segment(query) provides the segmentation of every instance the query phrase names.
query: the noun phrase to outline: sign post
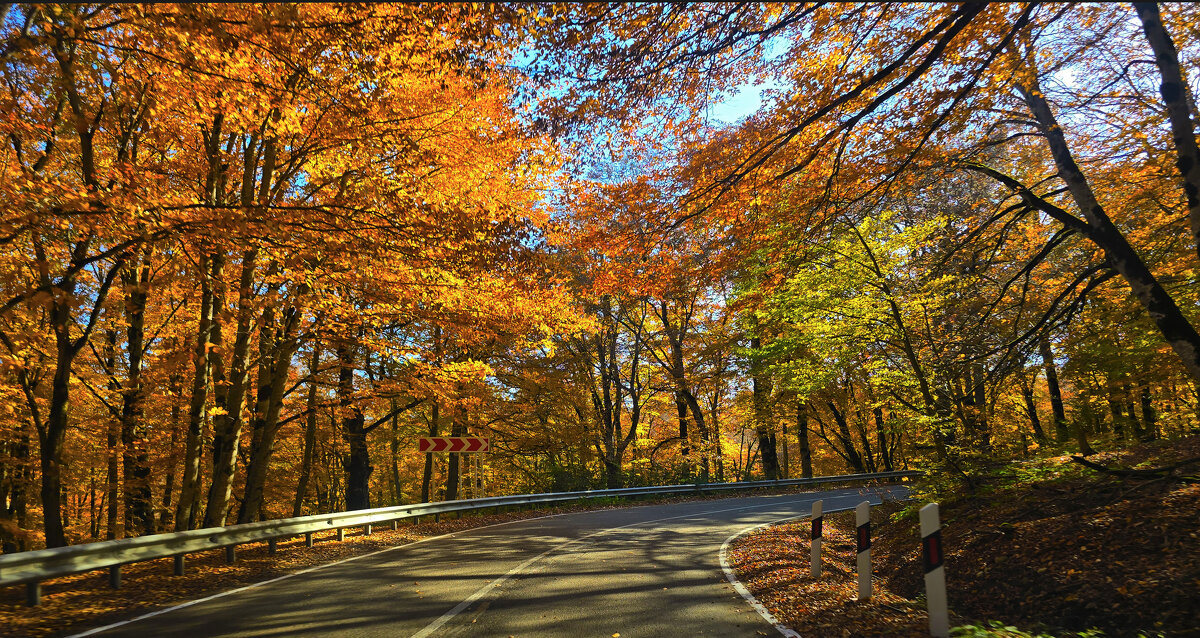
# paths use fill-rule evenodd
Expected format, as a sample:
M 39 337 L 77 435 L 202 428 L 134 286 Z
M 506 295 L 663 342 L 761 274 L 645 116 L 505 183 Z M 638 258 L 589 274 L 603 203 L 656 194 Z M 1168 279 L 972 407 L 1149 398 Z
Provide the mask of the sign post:
M 924 576 L 927 606 L 930 626 L 930 635 L 936 638 L 947 638 L 949 634 L 948 609 L 943 562 L 943 552 L 939 514 L 939 504 L 931 503 L 922 507 L 919 513 L 923 552 Z
M 871 597 L 871 573 L 870 550 L 871 543 L 870 532 L 870 502 L 864 501 L 856 506 L 857 546 L 858 598 L 859 603 L 869 601 Z
M 821 562 L 822 541 L 823 505 L 823 500 L 817 500 L 812 505 L 811 524 L 810 558 L 811 572 L 812 578 L 820 578 L 822 569 Z

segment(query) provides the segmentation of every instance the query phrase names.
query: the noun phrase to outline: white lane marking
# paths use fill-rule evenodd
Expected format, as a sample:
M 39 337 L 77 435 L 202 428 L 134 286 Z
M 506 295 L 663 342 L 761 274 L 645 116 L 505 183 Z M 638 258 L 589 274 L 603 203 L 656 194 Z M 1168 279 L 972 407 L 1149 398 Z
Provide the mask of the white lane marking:
M 597 531 L 592 533 L 560 544 L 524 562 L 477 590 L 470 596 L 417 633 L 413 634 L 411 638 L 426 638 L 494 589 L 539 560 L 570 545 L 578 543 L 596 536 L 623 529 L 671 520 L 696 517 L 719 513 L 752 509 L 760 509 L 781 505 L 778 501 L 772 503 L 716 510 L 712 510 L 643 521 Z
M 254 583 L 169 607 L 157 610 L 129 619 L 90 629 L 80 633 L 70 635 L 66 638 L 84 638 L 177 610 L 182 609 L 244 591 L 256 588 L 325 568 L 378 555 L 422 543 L 453 537 L 459 534 L 496 527 L 523 523 L 539 520 L 589 512 L 566 512 L 537 517 L 507 521 L 479 527 L 467 529 L 418 540 L 369 553 L 311 567 L 271 579 Z M 507 580 L 511 575 L 505 575 L 502 579 Z M 494 585 L 484 587 L 490 591 Z M 652 507 L 655 505 L 645 505 L 637 507 Z M 504 580 L 500 580 L 495 584 L 500 584 Z
M 71 635 L 66 638 L 83 638 L 163 614 L 247 590 L 259 587 L 321 569 L 377 555 L 422 543 L 452 537 L 463 532 L 472 531 L 565 515 L 561 513 L 537 517 L 504 522 L 456 531 L 441 535 L 422 539 L 372 552 L 335 561 L 307 568 L 268 580 L 262 581 L 158 610 L 130 619 L 95 628 L 76 634 Z
M 728 561 L 727 555 L 729 546 L 739 537 L 773 525 L 792 520 L 804 518 L 809 514 L 802 514 L 795 516 L 787 517 L 747 528 L 733 534 L 724 541 L 719 553 L 720 564 L 728 580 L 737 592 L 770 624 L 786 638 L 802 638 L 799 634 L 779 621 L 737 578 Z M 825 510 L 825 514 L 855 510 L 855 505 Z M 877 493 L 865 493 L 860 490 L 860 494 L 871 496 L 879 496 L 881 503 L 883 496 Z M 890 489 L 884 492 L 890 495 Z

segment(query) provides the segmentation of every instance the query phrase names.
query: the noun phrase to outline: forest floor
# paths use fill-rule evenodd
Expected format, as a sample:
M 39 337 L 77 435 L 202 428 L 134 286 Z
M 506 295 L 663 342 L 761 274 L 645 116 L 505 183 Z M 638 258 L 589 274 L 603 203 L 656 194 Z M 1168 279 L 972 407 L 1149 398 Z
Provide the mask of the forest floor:
M 952 625 L 965 626 L 952 634 L 962 636 L 1128 636 L 1200 638 L 1200 484 L 1179 479 L 1180 470 L 1195 479 L 1200 463 L 1192 463 L 1166 478 L 1125 478 L 1100 473 L 1059 456 L 996 467 L 975 494 L 918 494 L 918 505 L 890 504 L 872 509 L 872 545 L 875 595 L 869 603 L 856 603 L 854 512 L 825 516 L 823 575 L 818 580 L 809 577 L 809 521 L 767 527 L 734 541 L 728 556 L 742 582 L 779 621 L 804 636 L 862 637 L 927 636 L 917 510 L 923 502 L 940 501 L 945 566 Z M 1109 468 L 1157 468 L 1200 457 L 1200 436 L 1169 442 L 1155 442 L 1088 458 Z

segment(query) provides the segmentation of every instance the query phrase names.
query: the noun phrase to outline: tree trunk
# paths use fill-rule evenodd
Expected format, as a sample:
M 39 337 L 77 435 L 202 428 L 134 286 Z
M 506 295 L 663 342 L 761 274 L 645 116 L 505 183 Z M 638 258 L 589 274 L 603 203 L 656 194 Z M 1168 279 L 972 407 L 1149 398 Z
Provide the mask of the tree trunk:
M 1058 379 L 1056 367 L 1048 335 L 1042 335 L 1039 341 L 1039 349 L 1046 373 L 1048 390 L 1051 403 L 1056 440 L 1060 443 L 1064 443 L 1068 436 L 1068 430 L 1063 401 Z
M 1023 372 L 1020 376 L 1021 390 L 1027 414 L 1033 430 L 1035 438 L 1039 444 L 1045 444 L 1047 439 L 1041 424 L 1040 418 L 1037 411 L 1033 389 Z
M 803 478 L 813 478 L 813 470 L 810 443 L 809 439 L 808 410 L 807 400 L 802 398 L 797 400 L 797 407 L 796 411 L 797 419 L 797 436 L 801 455 L 802 475 Z
M 283 396 L 292 359 L 300 345 L 296 335 L 300 317 L 300 309 L 292 307 L 285 312 L 281 327 L 274 327 L 273 313 L 270 308 L 264 309 L 260 345 L 261 352 L 253 426 L 253 436 L 249 463 L 247 467 L 244 494 L 238 517 L 238 523 L 247 523 L 256 520 L 263 505 L 263 494 L 277 435 L 280 425 L 279 417 L 283 406 Z
M 877 442 L 877 447 L 878 453 L 884 465 L 884 471 L 891 472 L 894 468 L 891 448 L 889 444 L 889 437 L 882 406 L 875 406 L 872 411 L 876 426 Z
M 761 363 L 753 359 L 751 365 L 753 416 L 763 472 L 765 480 L 776 480 L 780 477 L 772 410 L 770 405 L 771 385 L 761 368 Z M 751 350 L 757 352 L 761 347 L 761 338 L 756 334 L 750 341 Z
M 150 275 L 149 250 L 145 250 L 139 260 L 123 271 L 122 277 L 126 292 L 128 371 L 121 412 L 121 429 L 125 517 L 125 536 L 155 533 L 155 524 L 151 500 L 149 454 L 144 411 L 145 390 L 142 381 L 142 366 L 145 338 L 145 313 Z
M 309 385 L 306 400 L 306 407 L 303 456 L 293 507 L 293 517 L 302 516 L 303 504 L 308 491 L 308 486 L 313 467 L 316 443 L 317 419 L 317 392 L 318 388 L 317 375 L 321 352 L 320 341 L 313 343 L 313 351 L 309 363 Z
M 1083 222 L 1059 209 L 1054 211 L 1056 217 L 1082 233 L 1103 250 L 1108 265 L 1124 278 L 1133 293 L 1193 378 L 1200 381 L 1200 335 L 1170 294 L 1160 283 L 1140 256 L 1108 216 L 1071 152 L 1062 129 L 1033 74 L 1029 86 L 1018 86 L 1030 111 L 1040 126 L 1047 141 L 1058 172 L 1085 221 Z M 1045 211 L 1049 204 L 1043 200 L 1038 206 Z M 1185 136 L 1194 135 L 1189 130 Z
M 1160 437 L 1158 430 L 1157 419 L 1157 413 L 1153 405 L 1149 384 L 1145 382 L 1142 386 L 1140 396 L 1140 400 L 1143 417 L 1144 426 L 1143 430 L 1146 436 L 1152 439 L 1156 439 Z
M 431 489 L 433 474 L 433 452 L 426 452 L 422 481 L 421 501 L 426 503 L 431 502 Z M 429 431 L 429 437 L 435 437 L 439 436 L 439 403 L 436 399 L 432 402 L 431 409 Z
M 195 528 L 199 509 L 201 460 L 202 456 L 202 429 L 204 423 L 209 381 L 215 354 L 213 350 L 220 343 L 213 343 L 214 338 L 219 339 L 219 332 L 215 332 L 216 306 L 219 300 L 215 286 L 223 278 L 224 256 L 218 253 L 211 256 L 202 256 L 200 260 L 201 299 L 196 344 L 193 356 L 193 376 L 191 400 L 189 404 L 188 419 L 180 497 L 175 514 L 175 531 L 183 531 Z
M 1170 123 L 1177 158 L 1175 164 L 1180 175 L 1189 213 L 1189 223 L 1196 254 L 1200 259 L 1200 148 L 1196 140 L 1195 125 L 1191 116 L 1189 86 L 1184 78 L 1175 44 L 1164 27 L 1157 3 L 1140 2 L 1133 4 L 1143 25 L 1143 31 L 1155 55 L 1155 62 L 1162 79 L 1160 90 Z
M 236 336 L 229 364 L 230 368 L 228 381 L 218 375 L 214 380 L 216 406 L 219 410 L 214 419 L 212 449 L 213 469 L 206 506 L 203 527 L 224 527 L 230 508 L 230 500 L 237 464 L 243 421 L 242 417 L 243 403 L 248 390 L 252 318 L 253 280 L 257 262 L 257 250 L 251 249 L 244 252 L 239 283 L 239 298 Z M 214 373 L 222 370 L 218 362 L 214 367 Z M 219 324 L 214 330 L 214 335 L 220 332 Z
M 345 466 L 345 506 L 347 511 L 370 508 L 369 480 L 373 469 L 370 462 L 365 425 L 365 416 L 360 408 L 355 405 L 353 379 L 355 354 L 353 345 L 340 344 L 337 349 L 339 366 L 338 403 L 341 414 L 341 428 L 348 450 Z

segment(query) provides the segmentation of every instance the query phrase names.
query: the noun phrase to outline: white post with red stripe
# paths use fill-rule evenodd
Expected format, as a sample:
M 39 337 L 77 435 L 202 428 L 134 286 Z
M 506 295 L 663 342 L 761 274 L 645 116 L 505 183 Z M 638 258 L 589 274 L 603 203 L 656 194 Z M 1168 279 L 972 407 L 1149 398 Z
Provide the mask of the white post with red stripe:
M 856 506 L 857 547 L 858 597 L 858 602 L 865 602 L 870 600 L 872 591 L 871 582 L 870 539 L 870 504 L 867 500 Z
M 939 514 L 939 507 L 937 503 L 931 503 L 922 507 L 919 513 L 923 552 L 924 576 L 927 606 L 930 628 L 930 635 L 939 638 L 947 638 L 949 634 L 948 608 L 943 561 L 943 552 Z
M 821 561 L 822 541 L 823 533 L 822 529 L 823 523 L 823 500 L 817 500 L 812 505 L 811 522 L 810 562 L 812 578 L 819 578 L 821 575 Z

